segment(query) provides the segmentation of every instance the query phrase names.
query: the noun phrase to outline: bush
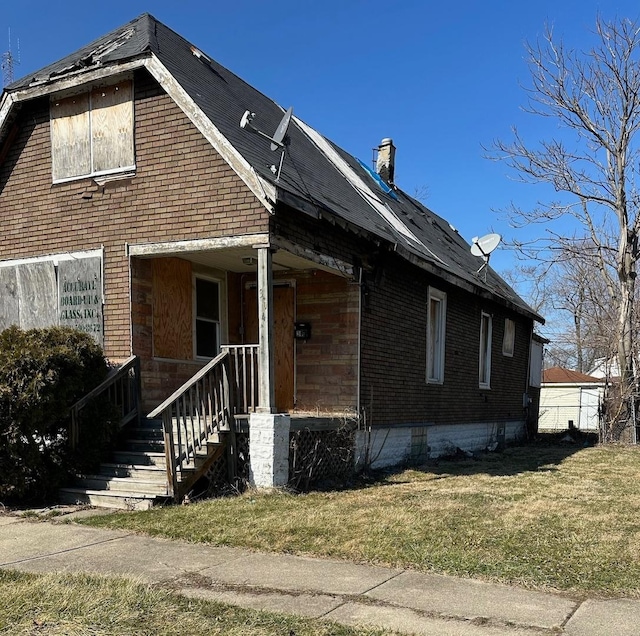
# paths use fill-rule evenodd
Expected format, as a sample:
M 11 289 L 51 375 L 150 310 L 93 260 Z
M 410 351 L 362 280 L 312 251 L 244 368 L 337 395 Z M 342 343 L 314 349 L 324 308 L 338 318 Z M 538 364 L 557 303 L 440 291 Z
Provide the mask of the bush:
M 89 335 L 66 327 L 54 327 L 24 331 L 14 326 L 0 333 L 0 499 L 13 501 L 49 498 L 70 474 L 80 468 L 79 458 L 90 456 L 93 461 L 97 456 L 96 449 L 111 439 L 116 424 L 108 408 L 93 408 L 92 419 L 83 423 L 92 429 L 83 437 L 79 449 L 72 453 L 69 444 L 69 407 L 101 382 L 108 374 L 108 366 L 101 349 Z

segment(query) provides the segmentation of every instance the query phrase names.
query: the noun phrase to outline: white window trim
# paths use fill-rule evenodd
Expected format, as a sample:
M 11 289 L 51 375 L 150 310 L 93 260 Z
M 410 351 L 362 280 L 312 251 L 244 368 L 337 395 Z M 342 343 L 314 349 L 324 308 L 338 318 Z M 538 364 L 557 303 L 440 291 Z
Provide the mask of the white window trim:
M 513 357 L 515 350 L 515 340 L 516 324 L 514 320 L 509 318 L 505 318 L 504 324 L 504 328 L 503 345 L 502 352 L 503 356 L 508 357 Z M 512 325 L 510 329 L 508 329 L 508 324 Z M 509 339 L 506 338 L 510 335 Z
M 447 309 L 446 305 L 447 297 L 446 293 L 435 288 L 429 287 L 428 291 L 427 312 L 427 335 L 426 368 L 426 382 L 429 384 L 437 384 L 442 385 L 444 382 L 445 358 L 446 326 L 446 321 Z M 434 375 L 430 376 L 431 365 L 430 354 L 433 351 L 435 355 L 435 342 L 433 349 L 430 342 L 431 332 L 431 303 L 432 299 L 440 302 L 440 324 L 439 335 L 438 367 L 435 371 Z
M 214 358 L 207 356 L 201 356 L 197 354 L 197 331 L 196 326 L 198 318 L 197 311 L 197 289 L 196 280 L 199 279 L 215 283 L 218 285 L 218 312 L 219 314 L 217 322 L 202 318 L 208 322 L 213 322 L 217 324 L 217 337 L 219 352 L 222 342 L 222 316 L 223 312 L 222 303 L 222 297 L 223 281 L 216 277 L 204 275 L 200 273 L 192 273 L 192 328 L 193 356 L 195 360 L 211 360 Z
M 481 314 L 479 348 L 479 387 L 483 389 L 491 389 L 491 362 L 492 340 L 492 316 L 484 311 Z M 483 325 L 486 319 L 488 324 L 487 335 L 487 340 L 484 348 L 485 354 L 483 357 Z M 483 382 L 483 375 L 485 379 Z

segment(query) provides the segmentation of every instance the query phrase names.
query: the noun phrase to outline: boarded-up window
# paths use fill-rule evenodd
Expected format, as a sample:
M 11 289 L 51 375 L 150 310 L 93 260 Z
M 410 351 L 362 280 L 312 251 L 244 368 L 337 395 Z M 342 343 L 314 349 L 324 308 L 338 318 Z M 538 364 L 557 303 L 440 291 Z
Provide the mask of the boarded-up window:
M 85 176 L 110 174 L 135 168 L 134 152 L 132 82 L 128 80 L 116 84 L 95 88 L 90 92 L 59 99 L 52 99 L 50 108 L 51 116 L 52 171 L 54 181 L 62 181 Z
M 58 325 L 71 327 L 91 334 L 98 344 L 103 345 L 103 317 L 102 256 L 99 250 L 61 254 L 20 261 L 4 261 L 0 266 L 0 332 L 13 324 L 23 329 L 40 328 Z
M 154 356 L 173 359 L 193 359 L 192 321 L 192 277 L 191 262 L 176 258 L 160 258 L 153 261 L 153 350 Z

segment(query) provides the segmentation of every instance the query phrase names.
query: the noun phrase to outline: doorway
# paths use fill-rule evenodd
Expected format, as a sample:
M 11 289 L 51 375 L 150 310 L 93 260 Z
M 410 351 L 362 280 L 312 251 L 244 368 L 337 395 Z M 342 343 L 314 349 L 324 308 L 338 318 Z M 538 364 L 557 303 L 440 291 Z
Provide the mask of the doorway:
M 274 318 L 274 328 L 275 406 L 278 412 L 290 412 L 294 406 L 295 380 L 295 354 L 294 339 L 295 317 L 295 287 L 290 281 L 284 282 L 275 282 L 273 288 Z M 248 284 L 244 290 L 244 305 L 243 310 L 245 343 L 259 343 L 258 318 L 257 289 L 255 284 Z

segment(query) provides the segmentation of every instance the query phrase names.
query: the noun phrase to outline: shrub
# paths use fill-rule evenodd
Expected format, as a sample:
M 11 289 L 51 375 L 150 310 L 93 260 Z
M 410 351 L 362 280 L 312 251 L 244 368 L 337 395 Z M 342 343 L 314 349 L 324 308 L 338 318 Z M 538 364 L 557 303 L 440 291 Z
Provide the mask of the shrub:
M 88 334 L 65 327 L 54 327 L 24 331 L 14 326 L 0 333 L 0 499 L 10 500 L 47 499 L 70 473 L 81 467 L 78 462 L 79 458 L 86 456 L 96 457 L 95 448 L 101 446 L 113 435 L 114 421 L 108 408 L 93 408 L 91 421 L 84 423 L 92 429 L 83 438 L 79 450 L 73 453 L 68 445 L 69 425 L 69 407 L 103 380 L 108 373 L 108 366 L 101 349 Z

